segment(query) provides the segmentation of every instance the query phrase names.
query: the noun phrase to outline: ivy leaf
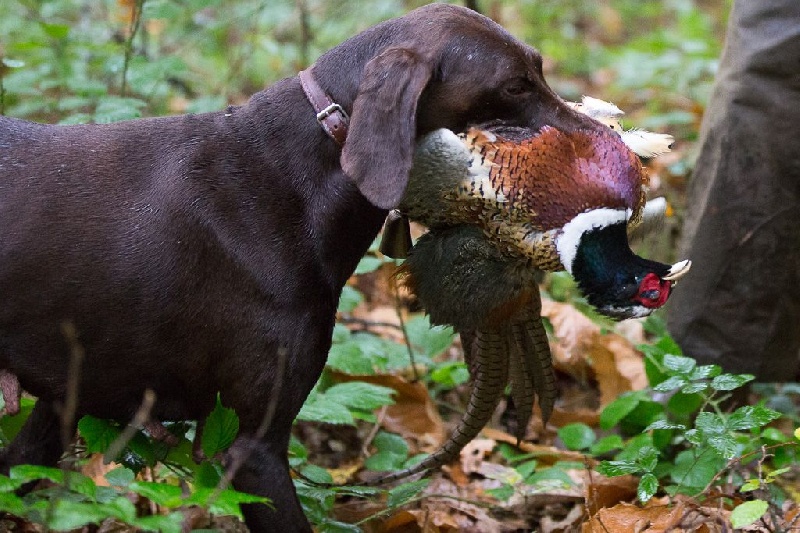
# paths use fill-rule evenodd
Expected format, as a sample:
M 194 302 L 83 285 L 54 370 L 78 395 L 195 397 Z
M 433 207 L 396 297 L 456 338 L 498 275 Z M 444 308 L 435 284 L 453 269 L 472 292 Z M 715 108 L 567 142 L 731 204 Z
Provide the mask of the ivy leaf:
M 204 453 L 207 458 L 212 458 L 218 453 L 225 451 L 230 447 L 237 435 L 239 430 L 239 421 L 238 417 L 233 410 L 222 406 L 219 395 L 218 394 L 216 406 L 206 419 L 202 434 L 201 446 Z
M 645 503 L 653 497 L 657 491 L 659 486 L 658 480 L 654 474 L 650 473 L 646 473 L 641 477 L 637 490 L 637 497 L 641 503 Z
M 761 500 L 751 500 L 743 503 L 734 508 L 730 516 L 732 526 L 736 529 L 745 527 L 752 524 L 762 517 L 766 512 L 768 508 L 768 502 Z

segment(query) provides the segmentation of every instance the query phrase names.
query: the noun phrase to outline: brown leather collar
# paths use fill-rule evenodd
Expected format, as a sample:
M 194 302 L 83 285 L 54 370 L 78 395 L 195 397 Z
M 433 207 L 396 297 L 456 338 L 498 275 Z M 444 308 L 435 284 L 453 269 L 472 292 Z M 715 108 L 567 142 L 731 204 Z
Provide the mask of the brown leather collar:
M 349 117 L 343 108 L 338 104 L 334 103 L 316 81 L 313 76 L 312 72 L 313 66 L 300 72 L 299 75 L 301 85 L 307 98 L 312 105 L 316 113 L 317 120 L 324 130 L 339 146 L 343 146 L 347 135 L 349 121 Z

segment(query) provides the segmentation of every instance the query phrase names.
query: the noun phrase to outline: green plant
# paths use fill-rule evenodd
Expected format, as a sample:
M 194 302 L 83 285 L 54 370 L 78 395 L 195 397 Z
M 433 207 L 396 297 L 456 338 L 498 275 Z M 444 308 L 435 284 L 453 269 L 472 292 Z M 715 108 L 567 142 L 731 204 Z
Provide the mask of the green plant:
M 226 487 L 223 481 L 223 470 L 218 458 L 232 443 L 238 432 L 238 418 L 232 410 L 224 408 L 218 400 L 216 406 L 205 422 L 200 446 L 206 458 L 198 464 L 191 458 L 193 431 L 188 424 L 170 424 L 168 429 L 179 442 L 174 447 L 155 440 L 140 430 L 127 434 L 125 428 L 114 422 L 86 416 L 79 421 L 79 430 L 85 444 L 85 451 L 106 454 L 107 461 L 118 461 L 123 465 L 107 473 L 105 477 L 111 486 L 97 486 L 91 478 L 71 470 L 29 465 L 12 467 L 9 476 L 0 476 L 0 509 L 39 524 L 58 530 L 71 529 L 111 519 L 149 531 L 181 531 L 183 516 L 179 508 L 195 505 L 207 508 L 211 514 L 241 516 L 240 505 L 246 503 L 268 503 L 266 498 L 242 493 Z M 138 516 L 135 506 L 125 495 L 131 491 L 170 511 L 166 516 Z M 147 467 L 153 468 L 163 465 L 157 476 L 159 482 L 136 481 L 136 473 Z M 14 492 L 25 484 L 41 479 L 48 480 L 48 485 L 20 496 Z
M 767 461 L 780 466 L 796 459 L 798 445 L 777 430 L 766 426 L 780 417 L 780 413 L 762 405 L 747 405 L 726 411 L 725 406 L 732 392 L 753 380 L 752 375 L 723 373 L 717 365 L 698 365 L 693 359 L 680 355 L 680 350 L 656 320 L 650 320 L 650 328 L 661 335 L 656 344 L 639 346 L 646 357 L 646 369 L 651 389 L 623 394 L 601 412 L 600 425 L 602 429 L 620 428 L 622 434 L 633 435 L 612 460 L 602 461 L 597 469 L 604 475 L 613 476 L 632 474 L 640 476 L 638 495 L 639 501 L 646 502 L 661 488 L 669 494 L 682 493 L 697 497 L 708 495 L 714 486 L 720 491 L 728 474 L 739 481 L 740 493 L 761 489 L 766 491 L 785 470 L 780 469 L 767 476 L 744 482 L 743 473 Z M 749 503 L 738 515 L 761 508 L 761 503 Z M 756 519 L 766 511 L 766 500 L 753 500 L 763 502 L 765 508 Z

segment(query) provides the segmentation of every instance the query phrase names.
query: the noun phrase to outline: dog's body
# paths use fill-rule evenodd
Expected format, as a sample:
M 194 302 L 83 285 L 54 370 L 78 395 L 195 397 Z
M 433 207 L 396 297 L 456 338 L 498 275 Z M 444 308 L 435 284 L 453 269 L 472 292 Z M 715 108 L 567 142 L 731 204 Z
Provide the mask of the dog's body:
M 340 290 L 380 228 L 387 209 L 400 201 L 407 181 L 415 138 L 440 126 L 460 131 L 472 124 L 492 122 L 537 129 L 547 123 L 567 131 L 603 127 L 567 107 L 544 83 L 539 55 L 484 17 L 454 6 L 431 5 L 363 32 L 324 55 L 314 66 L 314 76 L 331 98 L 351 114 L 350 133 L 342 149 L 321 129 L 296 77 L 281 81 L 254 96 L 246 105 L 210 114 L 139 120 L 101 126 L 48 126 L 0 117 L 0 367 L 18 376 L 23 388 L 39 398 L 32 416 L 3 457 L 5 468 L 23 462 L 53 464 L 62 451 L 56 405 L 65 401 L 72 347 L 61 330 L 65 321 L 74 325 L 85 356 L 80 366 L 77 416 L 88 414 L 126 421 L 136 411 L 147 388 L 158 397 L 152 415 L 159 420 L 202 419 L 212 408 L 216 392 L 241 418 L 241 434 L 230 454 L 252 452 L 234 478 L 235 488 L 271 497 L 277 512 L 258 505 L 245 510 L 252 531 L 308 530 L 290 480 L 286 456 L 291 423 L 325 364 Z M 263 440 L 251 439 L 270 405 L 276 411 Z

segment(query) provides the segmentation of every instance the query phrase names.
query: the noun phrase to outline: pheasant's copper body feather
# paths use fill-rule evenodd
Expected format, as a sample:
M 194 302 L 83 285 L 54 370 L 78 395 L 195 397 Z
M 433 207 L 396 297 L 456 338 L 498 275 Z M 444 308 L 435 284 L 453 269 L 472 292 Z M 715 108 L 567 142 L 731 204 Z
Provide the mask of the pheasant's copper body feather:
M 558 270 L 562 268 L 555 241 L 558 231 L 578 214 L 600 208 L 609 208 L 630 212 L 629 224 L 638 224 L 644 204 L 647 175 L 638 159 L 614 132 L 580 131 L 567 134 L 551 127 L 544 127 L 535 135 L 521 140 L 507 139 L 487 131 L 473 128 L 458 137 L 446 130 L 435 132 L 421 146 L 408 191 L 401 208 L 408 216 L 433 228 L 461 224 L 480 225 L 488 238 L 505 255 L 528 259 L 533 267 L 543 270 Z

